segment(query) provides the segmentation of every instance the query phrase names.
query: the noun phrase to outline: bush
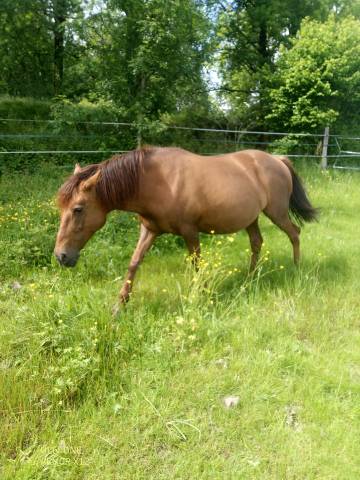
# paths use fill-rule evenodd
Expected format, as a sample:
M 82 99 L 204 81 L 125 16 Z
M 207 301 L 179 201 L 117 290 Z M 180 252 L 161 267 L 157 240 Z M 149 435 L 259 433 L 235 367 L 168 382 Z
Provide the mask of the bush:
M 59 151 L 63 152 L 72 151 L 99 151 L 99 154 L 46 153 L 42 154 L 0 154 L 0 171 L 27 171 L 32 172 L 45 162 L 57 165 L 73 164 L 77 161 L 86 164 L 100 161 L 111 155 L 111 151 L 132 149 L 136 144 L 137 133 L 134 128 L 109 124 L 123 119 L 123 112 L 117 108 L 110 102 L 100 101 L 93 103 L 85 99 L 76 104 L 60 97 L 50 101 L 37 100 L 30 98 L 14 98 L 4 95 L 0 100 L 0 136 L 1 140 L 0 151 Z

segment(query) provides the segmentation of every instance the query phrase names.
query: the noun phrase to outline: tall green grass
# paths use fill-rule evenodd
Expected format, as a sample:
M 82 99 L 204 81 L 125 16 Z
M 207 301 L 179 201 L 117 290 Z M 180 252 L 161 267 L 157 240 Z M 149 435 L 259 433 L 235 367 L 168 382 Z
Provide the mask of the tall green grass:
M 359 347 L 360 283 L 359 241 L 357 237 L 359 176 L 343 173 L 321 173 L 314 169 L 300 169 L 314 204 L 322 208 L 320 222 L 306 226 L 301 234 L 302 261 L 299 269 L 292 265 L 290 244 L 286 236 L 264 218 L 260 221 L 265 243 L 259 266 L 253 277 L 248 275 L 248 238 L 243 232 L 233 236 L 203 236 L 202 241 L 204 255 L 200 271 L 196 274 L 187 262 L 182 241 L 168 235 L 161 238 L 145 259 L 136 280 L 131 301 L 116 319 L 110 315 L 137 236 L 137 221 L 132 215 L 114 213 L 85 249 L 75 270 L 58 268 L 51 255 L 58 223 L 53 197 L 64 173 L 48 168 L 42 174 L 3 176 L 0 191 L 0 479 L 189 479 L 358 479 L 360 474 L 360 351 Z M 240 398 L 237 406 L 226 409 L 223 399 L 231 394 Z

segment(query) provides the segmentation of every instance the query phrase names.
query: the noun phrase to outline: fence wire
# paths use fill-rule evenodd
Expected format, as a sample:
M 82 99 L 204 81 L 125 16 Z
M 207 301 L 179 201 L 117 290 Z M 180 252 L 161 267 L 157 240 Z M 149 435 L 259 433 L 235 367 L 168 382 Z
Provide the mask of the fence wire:
M 21 165 L 22 159 L 38 156 L 43 160 L 47 160 L 60 165 L 69 161 L 71 156 L 83 157 L 84 162 L 88 154 L 100 160 L 106 155 L 128 152 L 140 144 L 151 144 L 168 146 L 175 145 L 206 155 L 211 155 L 249 148 L 258 148 L 279 155 L 286 155 L 291 158 L 321 159 L 323 157 L 322 148 L 324 135 L 320 133 L 292 132 L 284 132 L 196 127 L 157 124 L 143 125 L 129 122 L 95 121 L 79 121 L 32 119 L 0 118 L 0 164 L 11 164 L 16 160 Z M 330 133 L 327 152 L 328 166 L 335 168 L 356 170 L 360 168 L 360 137 L 355 136 Z

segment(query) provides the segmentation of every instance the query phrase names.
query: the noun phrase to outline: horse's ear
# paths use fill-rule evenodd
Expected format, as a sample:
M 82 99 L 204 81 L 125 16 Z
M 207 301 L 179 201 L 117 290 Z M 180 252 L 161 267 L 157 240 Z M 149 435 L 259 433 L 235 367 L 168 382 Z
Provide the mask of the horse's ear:
M 96 173 L 86 180 L 81 183 L 80 186 L 81 190 L 86 191 L 91 189 L 96 186 L 97 183 L 99 179 L 101 173 L 99 169 Z
M 79 163 L 76 163 L 75 166 L 73 174 L 75 175 L 76 174 L 80 172 L 81 171 L 81 167 Z

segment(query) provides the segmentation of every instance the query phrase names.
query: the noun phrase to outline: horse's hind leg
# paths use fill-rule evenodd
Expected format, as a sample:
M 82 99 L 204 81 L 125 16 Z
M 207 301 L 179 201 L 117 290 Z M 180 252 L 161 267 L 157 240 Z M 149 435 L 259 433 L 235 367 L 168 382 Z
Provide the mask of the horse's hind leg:
M 258 217 L 253 223 L 246 228 L 249 237 L 252 253 L 250 265 L 250 271 L 253 271 L 255 269 L 262 246 L 263 240 L 258 224 Z
M 301 231 L 299 227 L 290 220 L 289 215 L 287 211 L 281 215 L 276 215 L 269 209 L 265 209 L 264 212 L 272 222 L 276 225 L 287 234 L 292 244 L 293 248 L 293 259 L 296 266 L 299 262 L 300 256 L 300 243 L 299 236 Z

